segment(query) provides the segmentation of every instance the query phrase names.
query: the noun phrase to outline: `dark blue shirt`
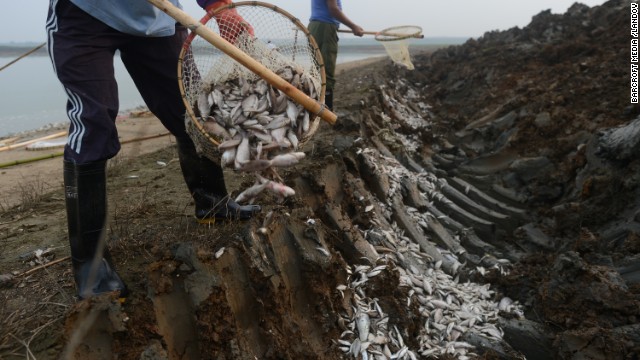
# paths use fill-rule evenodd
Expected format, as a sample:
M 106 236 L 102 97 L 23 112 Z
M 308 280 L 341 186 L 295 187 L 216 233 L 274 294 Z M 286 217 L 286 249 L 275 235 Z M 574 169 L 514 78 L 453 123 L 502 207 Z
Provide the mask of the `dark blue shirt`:
M 328 8 L 326 0 L 312 0 L 311 5 L 311 14 L 310 21 L 318 21 L 328 23 L 332 23 L 338 26 L 341 23 L 333 17 L 331 15 Z M 342 9 L 341 0 L 337 0 L 337 4 L 340 9 Z

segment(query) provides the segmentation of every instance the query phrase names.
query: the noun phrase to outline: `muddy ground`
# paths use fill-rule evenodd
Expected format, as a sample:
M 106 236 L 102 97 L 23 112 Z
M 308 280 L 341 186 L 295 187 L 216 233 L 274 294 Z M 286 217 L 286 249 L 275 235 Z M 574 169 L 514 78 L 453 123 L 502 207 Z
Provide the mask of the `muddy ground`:
M 32 197 L 0 213 L 0 273 L 7 275 L 0 290 L 0 358 L 163 359 L 338 359 L 353 357 L 397 358 L 562 359 L 637 359 L 640 352 L 640 156 L 640 107 L 628 103 L 629 3 L 612 0 L 596 8 L 575 5 L 562 15 L 539 13 L 526 28 L 487 33 L 483 37 L 433 52 L 413 54 L 414 71 L 407 71 L 386 59 L 340 73 L 335 104 L 339 119 L 334 127 L 323 123 L 305 147 L 305 160 L 281 174 L 297 195 L 284 201 L 263 193 L 258 200 L 264 210 L 254 221 L 200 226 L 192 218 L 193 206 L 181 176 L 174 146 L 148 155 L 116 158 L 109 163 L 109 245 L 119 271 L 133 292 L 123 305 L 108 296 L 77 303 L 68 254 L 62 189 Z M 227 171 L 227 188 L 235 194 L 253 183 L 252 176 Z M 353 320 L 368 307 L 373 335 L 358 342 L 361 331 Z

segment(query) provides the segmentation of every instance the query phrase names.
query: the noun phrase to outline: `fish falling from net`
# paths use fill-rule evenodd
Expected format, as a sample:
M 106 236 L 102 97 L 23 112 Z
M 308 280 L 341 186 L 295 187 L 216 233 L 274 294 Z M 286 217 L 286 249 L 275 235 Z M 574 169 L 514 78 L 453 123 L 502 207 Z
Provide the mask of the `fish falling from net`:
M 292 166 L 304 158 L 304 153 L 299 151 L 300 141 L 309 133 L 312 116 L 305 108 L 292 100 L 283 92 L 269 84 L 262 78 L 252 79 L 241 76 L 216 84 L 203 84 L 202 90 L 198 95 L 193 108 L 198 110 L 202 123 L 202 127 L 219 141 L 218 149 L 221 153 L 221 166 L 231 167 L 238 171 L 256 172 L 256 185 L 269 184 L 269 186 L 254 186 L 250 192 L 239 195 L 238 200 L 250 201 L 261 192 L 255 189 L 268 189 L 279 196 L 286 197 L 296 193 L 290 188 L 286 187 L 277 173 L 276 168 Z M 293 65 L 287 65 L 274 72 L 313 99 L 320 97 L 312 79 L 301 69 Z

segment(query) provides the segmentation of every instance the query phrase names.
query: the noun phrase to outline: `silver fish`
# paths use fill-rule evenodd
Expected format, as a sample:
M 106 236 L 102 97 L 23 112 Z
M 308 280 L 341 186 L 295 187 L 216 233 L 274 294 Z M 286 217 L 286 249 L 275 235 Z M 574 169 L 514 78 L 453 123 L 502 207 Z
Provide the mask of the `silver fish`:
M 209 120 L 210 121 L 205 121 L 202 125 L 205 130 L 206 131 L 211 134 L 219 138 L 225 139 L 229 139 L 232 137 L 231 136 L 227 130 L 216 122 L 217 121 L 213 121 Z
M 287 138 L 291 143 L 294 150 L 297 150 L 298 148 L 299 141 L 297 137 L 293 131 L 288 131 L 286 137 L 287 135 Z
M 268 181 L 266 187 L 266 188 L 279 195 L 283 197 L 286 197 L 295 195 L 295 191 L 291 188 L 283 184 L 276 182 L 272 181 Z
M 274 118 L 266 125 L 264 127 L 265 130 L 272 130 L 290 125 L 291 123 L 289 119 L 289 118 L 282 116 L 278 116 Z
M 241 140 L 242 139 L 236 138 L 238 139 L 232 139 L 226 140 L 219 144 L 218 147 L 221 150 L 226 150 L 230 148 L 234 148 L 240 144 Z
M 209 94 L 204 91 L 198 94 L 197 106 L 201 116 L 201 118 L 205 119 L 206 118 L 210 115 L 211 111 L 211 105 L 209 102 Z
M 287 116 L 291 121 L 292 124 L 294 124 L 299 113 L 299 111 L 294 101 L 288 101 L 287 103 L 286 112 Z
M 369 315 L 365 312 L 358 312 L 356 315 L 356 326 L 358 330 L 359 340 L 365 342 L 368 338 L 370 327 L 370 320 Z
M 267 184 L 265 183 L 259 183 L 250 187 L 239 194 L 234 200 L 238 203 L 242 203 L 246 201 L 250 200 L 254 198 L 266 188 Z
M 287 153 L 274 156 L 271 160 L 271 165 L 273 166 L 282 167 L 291 166 L 298 163 L 305 155 L 302 151 L 297 153 Z
M 250 160 L 242 164 L 238 170 L 240 171 L 251 172 L 258 172 L 266 169 L 272 166 L 272 164 L 270 160 L 266 159 L 258 159 L 254 160 Z
M 226 166 L 234 163 L 235 162 L 236 150 L 237 148 L 233 147 L 235 148 L 230 148 L 226 150 L 222 153 L 221 160 L 221 167 L 225 167 Z
M 243 136 L 243 137 L 239 145 L 238 145 L 234 164 L 236 169 L 239 169 L 245 163 L 250 160 L 250 152 L 249 139 L 247 136 Z
M 252 94 L 248 96 L 241 102 L 243 111 L 246 112 L 252 112 L 256 111 L 257 106 L 259 100 L 256 94 Z

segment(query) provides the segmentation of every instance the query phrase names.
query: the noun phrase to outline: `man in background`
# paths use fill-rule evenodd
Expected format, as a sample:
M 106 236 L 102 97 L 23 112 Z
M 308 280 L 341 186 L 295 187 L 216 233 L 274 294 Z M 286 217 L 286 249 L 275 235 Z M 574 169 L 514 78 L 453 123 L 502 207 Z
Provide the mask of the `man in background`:
M 338 51 L 338 29 L 340 24 L 343 24 L 351 29 L 354 35 L 362 37 L 364 33 L 363 29 L 354 23 L 343 13 L 342 8 L 341 0 L 311 0 L 311 13 L 310 22 L 308 28 L 315 40 L 320 50 L 324 64 L 326 79 L 325 104 L 329 109 L 333 109 L 333 91 L 335 84 L 335 70 Z

